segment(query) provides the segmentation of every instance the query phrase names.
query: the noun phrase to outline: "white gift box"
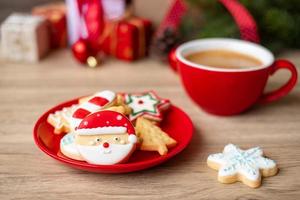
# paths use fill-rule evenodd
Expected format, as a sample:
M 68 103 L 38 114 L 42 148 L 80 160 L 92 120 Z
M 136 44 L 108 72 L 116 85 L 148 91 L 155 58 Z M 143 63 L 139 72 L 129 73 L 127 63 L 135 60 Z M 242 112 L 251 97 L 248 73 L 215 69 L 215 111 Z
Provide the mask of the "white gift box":
M 30 14 L 13 13 L 2 23 L 1 28 L 1 38 L 2 56 L 9 60 L 15 61 L 36 62 L 45 55 L 49 50 L 49 37 L 48 26 L 46 21 L 43 17 L 28 15 Z

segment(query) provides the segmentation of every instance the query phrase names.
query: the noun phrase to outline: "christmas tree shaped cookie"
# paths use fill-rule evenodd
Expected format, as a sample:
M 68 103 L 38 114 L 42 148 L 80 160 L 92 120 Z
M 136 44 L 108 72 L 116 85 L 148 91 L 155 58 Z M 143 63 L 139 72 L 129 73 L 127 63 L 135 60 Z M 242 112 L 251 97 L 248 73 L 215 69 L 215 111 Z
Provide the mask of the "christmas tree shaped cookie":
M 164 155 L 168 153 L 168 148 L 174 147 L 177 143 L 177 142 L 166 133 L 163 131 L 157 126 L 152 122 L 142 117 L 139 117 L 136 122 L 136 127 L 137 135 L 141 140 L 141 142 L 140 149 L 146 151 L 158 151 L 160 155 Z

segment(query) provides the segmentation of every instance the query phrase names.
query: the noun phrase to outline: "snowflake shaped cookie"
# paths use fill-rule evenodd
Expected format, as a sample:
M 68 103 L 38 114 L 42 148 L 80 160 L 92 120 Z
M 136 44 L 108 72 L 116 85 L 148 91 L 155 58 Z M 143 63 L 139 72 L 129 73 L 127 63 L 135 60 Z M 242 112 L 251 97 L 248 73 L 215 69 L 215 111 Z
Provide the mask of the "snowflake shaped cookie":
M 233 144 L 229 144 L 224 147 L 223 153 L 212 154 L 208 156 L 207 162 L 208 166 L 218 171 L 218 180 L 222 183 L 232 183 L 240 181 L 249 186 L 255 188 L 261 186 L 261 176 L 266 177 L 275 175 L 277 173 L 278 169 L 274 161 L 263 156 L 263 152 L 261 148 L 257 147 L 246 150 L 242 150 Z
M 148 119 L 149 119 L 157 121 L 161 121 L 162 119 L 162 112 L 170 107 L 170 101 L 167 99 L 163 99 L 159 97 L 152 91 L 148 92 L 147 92 L 139 94 L 123 94 L 125 102 L 128 106 L 132 108 L 132 112 L 129 117 L 131 121 L 133 121 L 142 116 Z

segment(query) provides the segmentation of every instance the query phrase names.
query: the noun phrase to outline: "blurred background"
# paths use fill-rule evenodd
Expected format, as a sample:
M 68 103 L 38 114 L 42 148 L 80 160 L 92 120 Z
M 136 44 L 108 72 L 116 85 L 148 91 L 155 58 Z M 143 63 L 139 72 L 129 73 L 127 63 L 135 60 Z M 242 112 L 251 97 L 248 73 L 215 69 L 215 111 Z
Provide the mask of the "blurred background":
M 1 22 L 5 20 L 5 18 L 11 14 L 13 12 L 30 12 L 33 6 L 40 5 L 46 3 L 52 2 L 56 2 L 58 1 L 46 0 L 1 0 L 0 3 L 0 20 Z
M 0 20 L 2 24 L 1 39 L 5 42 L 4 47 L 8 48 L 14 44 L 15 48 L 7 52 L 18 52 L 22 54 L 22 48 L 15 44 L 22 44 L 20 37 L 16 35 L 17 43 L 12 33 L 8 34 L 10 27 L 15 26 L 16 22 L 7 20 L 5 25 L 5 19 L 17 12 L 21 12 L 30 15 L 44 17 L 47 22 L 48 39 L 40 39 L 44 37 L 40 32 L 35 41 L 29 41 L 33 44 L 38 43 L 37 61 L 45 56 L 50 50 L 70 46 L 73 52 L 74 58 L 83 64 L 87 64 L 87 58 L 92 56 L 95 60 L 91 63 L 97 63 L 99 51 L 123 60 L 136 60 L 150 54 L 155 56 L 162 60 L 166 60 L 172 49 L 184 41 L 200 38 L 219 37 L 239 38 L 260 43 L 276 53 L 280 52 L 286 49 L 296 49 L 300 47 L 300 5 L 298 0 L 195 0 L 75 0 L 58 1 L 44 0 L 0 0 Z M 117 47 L 112 47 L 111 41 L 115 41 L 112 29 L 119 27 L 124 22 L 129 30 L 129 35 L 117 33 L 118 38 L 124 38 L 117 41 Z M 89 49 L 79 55 L 77 52 L 76 43 Z M 82 8 L 88 5 L 88 13 L 93 17 L 88 17 Z M 96 31 L 89 32 L 89 27 L 92 23 Z M 114 53 L 125 47 L 124 52 Z M 101 9 L 97 8 L 93 9 L 92 3 L 96 7 L 100 5 Z M 43 44 L 44 40 L 49 40 L 49 44 Z M 23 60 L 20 58 L 8 58 L 14 60 Z M 136 41 L 132 38 L 143 38 Z M 18 23 L 26 23 L 19 19 Z M 100 38 L 101 42 L 94 44 Z M 126 40 L 133 42 L 124 42 Z

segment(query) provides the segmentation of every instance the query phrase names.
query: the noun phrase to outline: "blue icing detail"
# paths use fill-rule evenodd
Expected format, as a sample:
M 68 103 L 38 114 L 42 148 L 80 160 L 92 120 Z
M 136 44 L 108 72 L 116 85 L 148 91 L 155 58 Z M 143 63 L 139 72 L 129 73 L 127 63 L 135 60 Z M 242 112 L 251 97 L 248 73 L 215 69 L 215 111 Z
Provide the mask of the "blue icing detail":
M 69 145 L 73 143 L 75 138 L 74 134 L 72 133 L 68 133 L 70 134 L 66 134 L 61 140 L 61 141 L 63 145 Z

